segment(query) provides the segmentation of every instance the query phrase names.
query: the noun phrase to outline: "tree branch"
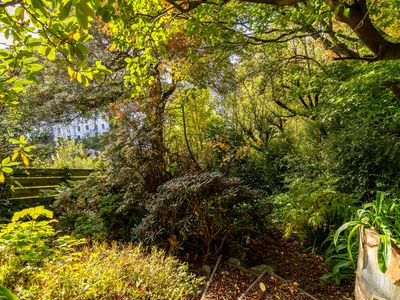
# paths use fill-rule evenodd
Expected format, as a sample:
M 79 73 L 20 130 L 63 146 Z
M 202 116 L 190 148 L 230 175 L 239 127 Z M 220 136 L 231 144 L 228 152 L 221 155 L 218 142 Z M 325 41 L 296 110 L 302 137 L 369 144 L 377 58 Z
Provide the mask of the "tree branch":
M 22 0 L 16 0 L 14 1 L 7 2 L 3 3 L 0 3 L 0 8 L 4 8 L 16 5 L 22 2 Z
M 395 43 L 388 40 L 375 28 L 370 18 L 366 0 L 355 0 L 349 5 L 343 5 L 343 1 L 339 0 L 324 0 L 327 5 L 332 9 L 339 8 L 336 17 L 337 20 L 349 26 L 365 46 L 374 54 L 376 59 L 382 59 L 387 60 L 396 59 L 400 59 L 400 43 Z M 206 0 L 165 0 L 183 13 L 186 13 L 205 3 L 217 4 Z M 251 3 L 271 5 L 282 6 L 295 6 L 301 3 L 306 3 L 306 0 L 240 0 L 241 3 Z M 323 43 L 336 53 L 345 54 L 345 56 L 356 57 L 359 55 L 341 44 L 336 44 L 322 39 Z M 223 4 L 230 2 L 232 0 L 223 0 Z M 349 9 L 349 14 L 345 13 L 345 9 Z
M 344 6 L 337 0 L 326 0 L 329 6 L 334 9 L 339 6 L 339 11 L 336 17 L 339 21 L 348 25 L 353 30 L 363 43 L 366 46 L 374 53 L 377 59 L 400 59 L 400 43 L 394 43 L 389 41 L 376 29 L 371 20 L 369 14 L 369 10 L 366 3 L 366 0 L 359 0 L 350 5 Z M 344 13 L 345 8 L 349 9 L 349 13 L 346 17 Z
M 301 0 L 239 0 L 242 2 L 254 3 L 267 4 L 275 5 L 280 6 L 292 6 L 296 5 L 300 3 L 304 3 L 307 1 Z

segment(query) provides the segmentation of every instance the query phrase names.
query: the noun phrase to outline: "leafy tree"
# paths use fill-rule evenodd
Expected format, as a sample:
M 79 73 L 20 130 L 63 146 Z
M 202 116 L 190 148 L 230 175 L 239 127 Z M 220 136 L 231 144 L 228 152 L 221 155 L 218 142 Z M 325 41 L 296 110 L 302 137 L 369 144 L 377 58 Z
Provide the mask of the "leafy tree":
M 374 59 L 398 59 L 400 44 L 395 42 L 381 30 L 386 29 L 398 36 L 398 32 L 392 30 L 398 22 L 399 8 L 397 1 L 373 1 L 361 0 L 353 1 L 331 0 L 320 1 L 286 0 L 246 0 L 239 3 L 228 0 L 223 0 L 211 3 L 207 1 L 193 1 L 165 0 L 182 14 L 190 13 L 193 18 L 190 26 L 196 28 L 196 24 L 211 22 L 214 27 L 220 27 L 231 36 L 240 32 L 246 41 L 255 43 L 276 42 L 281 42 L 300 35 L 306 35 L 321 41 L 328 48 L 332 50 L 337 54 L 347 57 L 359 58 L 364 56 L 351 48 L 352 38 L 335 29 L 335 20 L 347 25 L 355 37 L 373 53 Z

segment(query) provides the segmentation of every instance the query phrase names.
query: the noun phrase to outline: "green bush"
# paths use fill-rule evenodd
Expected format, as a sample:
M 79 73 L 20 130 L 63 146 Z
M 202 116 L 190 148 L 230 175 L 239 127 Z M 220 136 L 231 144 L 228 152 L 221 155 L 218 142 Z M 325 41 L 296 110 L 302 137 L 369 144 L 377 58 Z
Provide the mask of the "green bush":
M 72 232 L 79 236 L 91 238 L 97 240 L 103 240 L 108 237 L 113 239 L 128 240 L 131 238 L 131 231 L 133 227 L 139 223 L 143 216 L 143 204 L 139 205 L 140 201 L 131 205 L 127 205 L 124 196 L 119 189 L 110 184 L 107 176 L 97 173 L 93 173 L 84 181 L 78 182 L 76 186 L 72 187 L 63 187 L 58 195 L 53 207 L 60 221 L 61 228 L 68 232 Z
M 380 238 L 377 255 L 378 266 L 382 272 L 386 272 L 389 263 L 391 258 L 391 251 L 392 245 L 400 246 L 400 199 L 392 195 L 381 192 L 377 192 L 375 200 L 364 205 L 353 214 L 350 221 L 345 223 L 334 233 L 332 233 L 328 240 L 330 244 L 326 252 L 326 264 L 331 267 L 330 272 L 323 276 L 323 279 L 332 279 L 339 283 L 340 281 L 348 279 L 353 279 L 356 266 L 356 258 L 358 254 L 359 244 L 358 230 L 361 226 L 372 229 L 378 233 Z
M 317 246 L 321 245 L 331 232 L 335 230 L 355 211 L 358 197 L 354 195 L 339 192 L 335 185 L 336 180 L 329 178 L 321 178 L 317 180 L 310 180 L 306 178 L 292 178 L 290 182 L 286 185 L 287 192 L 274 196 L 274 219 L 276 223 L 281 224 L 284 228 L 284 233 L 286 237 L 294 235 L 301 240 L 308 240 L 313 242 Z
M 164 253 L 153 249 L 150 255 L 145 254 L 144 249 L 130 245 L 122 246 L 115 243 L 110 246 L 103 243 L 83 248 L 81 252 L 75 253 L 63 260 L 46 263 L 32 278 L 24 289 L 20 290 L 20 295 L 25 298 L 42 300 L 49 299 L 132 299 L 183 300 L 190 296 L 195 296 L 198 292 L 198 288 L 202 281 L 189 273 L 187 266 L 182 264 L 177 260 L 171 257 L 166 257 Z
M 395 197 L 390 198 L 386 197 L 384 192 L 377 192 L 376 198 L 373 202 L 365 204 L 362 208 L 357 211 L 349 222 L 344 223 L 336 232 L 334 238 L 334 244 L 338 246 L 338 242 L 341 232 L 348 230 L 347 242 L 348 257 L 353 261 L 352 248 L 353 241 L 358 239 L 356 234 L 359 228 L 363 227 L 372 229 L 379 234 L 379 242 L 377 254 L 377 260 L 380 270 L 385 273 L 390 262 L 392 254 L 392 245 L 400 246 L 400 199 Z
M 53 213 L 42 206 L 25 209 L 14 214 L 10 224 L 0 226 L 0 283 L 10 287 L 19 278 L 30 275 L 39 268 L 40 268 L 44 261 L 57 259 L 73 251 L 75 246 L 85 243 L 85 240 L 78 240 L 70 236 L 57 236 L 52 224 L 56 222 L 53 218 Z
M 283 156 L 286 150 L 283 142 L 275 143 L 274 147 L 281 147 L 278 149 L 273 149 L 271 141 L 270 149 L 268 151 L 262 152 L 251 150 L 250 149 L 249 154 L 235 161 L 234 165 L 229 173 L 240 178 L 243 182 L 251 187 L 261 190 L 270 195 L 278 190 L 282 189 L 283 183 L 283 178 L 282 174 L 286 171 L 286 167 L 283 161 Z
M 336 243 L 333 242 L 334 238 L 334 233 L 333 231 L 324 244 L 328 244 L 329 245 L 324 254 L 325 259 L 324 262 L 329 271 L 320 278 L 323 280 L 334 280 L 338 284 L 344 281 L 354 281 L 356 268 L 356 261 L 350 258 L 348 254 L 348 249 L 349 247 L 352 254 L 352 257 L 356 257 L 358 253 L 359 241 L 358 239 L 353 240 L 350 245 L 348 245 L 348 232 L 340 236 Z
M 197 250 L 203 250 L 203 254 L 207 257 L 220 251 L 225 244 L 232 244 L 244 240 L 262 226 L 263 220 L 262 213 L 268 214 L 267 205 L 261 211 L 257 205 L 257 195 L 255 191 L 241 184 L 239 179 L 223 177 L 219 172 L 188 175 L 173 179 L 159 187 L 158 191 L 149 201 L 147 207 L 147 215 L 143 220 L 140 225 L 135 228 L 134 233 L 139 240 L 149 243 L 154 243 L 170 247 L 171 250 L 176 250 L 182 247 L 190 246 Z
M 56 168 L 61 169 L 65 168 L 72 169 L 95 169 L 99 162 L 99 158 L 94 158 L 88 157 L 83 147 L 83 144 L 79 143 L 74 140 L 66 140 L 60 139 L 56 141 L 56 146 L 53 153 L 49 154 L 43 159 L 38 159 L 34 161 L 33 166 L 43 168 L 43 167 L 50 168 Z

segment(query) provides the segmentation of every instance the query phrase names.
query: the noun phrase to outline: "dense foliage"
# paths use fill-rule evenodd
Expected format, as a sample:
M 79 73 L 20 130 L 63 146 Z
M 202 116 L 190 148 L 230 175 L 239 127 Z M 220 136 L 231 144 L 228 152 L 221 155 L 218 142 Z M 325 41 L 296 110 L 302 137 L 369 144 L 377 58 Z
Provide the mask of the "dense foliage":
M 198 287 L 202 280 L 195 277 L 189 273 L 187 267 L 171 257 L 166 257 L 164 253 L 153 249 L 149 255 L 145 254 L 145 249 L 128 245 L 122 246 L 115 243 L 111 245 L 103 244 L 96 244 L 78 249 L 77 246 L 85 244 L 86 240 L 78 240 L 70 236 L 57 236 L 52 224 L 57 221 L 52 218 L 52 212 L 41 207 L 35 207 L 15 213 L 10 223 L 2 227 L 0 233 L 1 240 L 0 249 L 1 256 L 0 275 L 0 285 L 5 285 L 12 288 L 16 295 L 24 299 L 28 298 L 41 299 L 63 299 L 67 298 L 92 299 L 102 299 L 112 297 L 120 299 L 184 299 L 189 295 L 196 295 Z M 30 218 L 26 221 L 21 221 L 25 218 Z
M 249 243 L 252 234 L 259 232 L 265 227 L 265 223 L 270 212 L 267 203 L 256 200 L 256 192 L 241 184 L 239 179 L 231 178 L 225 178 L 218 172 L 189 175 L 175 178 L 160 186 L 157 192 L 148 202 L 146 206 L 146 216 L 134 230 L 135 235 L 142 241 L 150 243 L 159 243 L 164 244 L 168 242 L 170 250 L 174 252 L 181 248 L 191 247 L 195 249 L 202 249 L 205 258 L 212 254 L 218 254 L 226 244 L 232 245 Z
M 97 169 L 86 181 L 61 187 L 53 208 L 60 218 L 59 229 L 69 234 L 99 241 L 108 240 L 135 241 L 159 246 L 174 254 L 186 254 L 208 259 L 222 252 L 244 257 L 253 238 L 277 230 L 318 250 L 326 250 L 327 264 L 334 268 L 326 277 L 338 281 L 351 278 L 357 245 L 353 238 L 360 225 L 368 225 L 381 235 L 380 269 L 385 271 L 390 244 L 398 242 L 397 200 L 383 202 L 383 195 L 373 204 L 369 204 L 379 190 L 390 192 L 390 199 L 399 199 L 400 189 L 400 42 L 400 7 L 397 0 L 380 1 L 360 0 L 251 0 L 241 1 L 219 0 L 89 0 L 18 0 L 0 3 L 0 32 L 4 37 L 0 51 L 0 190 L 18 185 L 13 179 L 14 169 L 22 163 L 28 167 L 33 157 L 35 167 Z M 111 288 L 116 298 L 182 298 L 195 292 L 197 282 L 175 260 L 170 261 L 157 251 L 153 253 L 162 266 L 147 262 L 141 248 L 98 245 L 74 253 L 59 253 L 60 246 L 50 220 L 38 222 L 36 214 L 29 223 L 14 221 L 2 228 L 0 241 L 6 262 L 1 266 L 0 283 L 12 287 L 18 273 L 36 272 L 18 293 L 40 298 L 40 287 L 47 285 L 45 298 L 58 298 L 63 292 L 70 297 L 102 298 Z M 103 141 L 96 138 L 86 140 L 84 145 L 71 141 L 54 144 L 50 135 L 41 131 L 42 122 L 65 122 L 81 115 L 89 116 L 106 114 L 113 128 Z M 100 263 L 109 266 L 109 273 L 98 279 L 99 289 L 90 288 Z M 87 158 L 84 147 L 103 150 L 102 159 Z M 333 233 L 353 215 L 353 220 L 342 228 L 356 225 L 339 238 Z M 118 281 L 127 272 L 134 274 L 113 289 L 111 281 Z M 85 269 L 93 275 L 87 282 L 77 280 Z M 176 275 L 176 286 L 163 277 Z M 29 142 L 42 144 L 32 153 Z M 117 259 L 118 254 L 131 263 L 127 266 Z M 156 279 L 146 278 L 157 269 Z M 21 246 L 14 238 L 22 234 Z M 61 262 L 63 254 L 72 262 Z M 35 238 L 27 241 L 28 230 Z M 142 279 L 146 286 L 136 286 Z M 143 264 L 143 270 L 133 264 Z
M 89 153 L 85 150 L 82 143 L 77 142 L 74 140 L 65 140 L 61 139 L 55 141 L 54 148 L 50 149 L 42 148 L 44 149 L 36 149 L 33 154 L 36 156 L 32 166 L 35 167 L 63 169 L 96 169 L 96 164 L 100 164 L 100 157 L 90 157 Z

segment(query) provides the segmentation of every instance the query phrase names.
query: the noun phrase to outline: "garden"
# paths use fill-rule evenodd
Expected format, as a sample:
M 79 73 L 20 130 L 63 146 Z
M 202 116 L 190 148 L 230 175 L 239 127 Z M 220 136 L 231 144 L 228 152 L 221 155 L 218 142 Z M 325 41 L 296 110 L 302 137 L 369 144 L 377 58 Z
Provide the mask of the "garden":
M 333 300 L 400 299 L 400 3 L 395 0 L 3 0 L 0 6 L 0 300 L 29 299 L 138 299 L 195 300 L 216 299 Z

